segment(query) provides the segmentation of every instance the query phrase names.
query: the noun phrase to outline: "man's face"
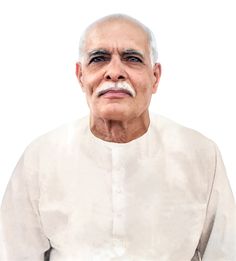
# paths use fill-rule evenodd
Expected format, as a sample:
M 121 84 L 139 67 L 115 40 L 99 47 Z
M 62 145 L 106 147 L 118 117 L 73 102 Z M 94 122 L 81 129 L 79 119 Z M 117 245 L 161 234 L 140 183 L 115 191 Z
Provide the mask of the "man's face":
M 140 27 L 130 21 L 120 20 L 100 23 L 90 30 L 85 40 L 84 50 L 82 62 L 77 65 L 77 76 L 86 95 L 87 100 L 92 116 L 112 120 L 131 120 L 146 114 L 147 113 L 152 94 L 156 92 L 160 76 L 160 65 L 157 64 L 153 66 L 151 62 L 150 50 L 147 35 Z M 120 83 L 125 87 L 132 87 L 124 90 L 119 86 Z M 117 83 L 119 88 L 115 88 Z

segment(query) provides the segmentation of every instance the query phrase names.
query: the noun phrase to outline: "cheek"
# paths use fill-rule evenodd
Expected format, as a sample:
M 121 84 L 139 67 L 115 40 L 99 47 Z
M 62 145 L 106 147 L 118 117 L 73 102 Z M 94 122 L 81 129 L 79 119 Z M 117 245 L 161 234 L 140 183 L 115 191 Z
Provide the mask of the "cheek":
M 135 75 L 131 75 L 134 77 L 130 77 L 131 84 L 132 84 L 137 91 L 138 92 L 143 93 L 147 92 L 151 89 L 152 83 L 152 79 L 151 75 L 144 71 L 137 73 Z
M 86 94 L 90 96 L 92 96 L 94 91 L 95 91 L 95 90 L 99 85 L 100 83 L 101 82 L 95 79 L 94 80 L 86 81 L 84 84 L 84 85 L 86 89 Z
M 91 82 L 91 79 L 85 78 L 84 78 L 83 83 L 82 81 L 83 90 L 85 93 L 88 99 L 91 94 L 92 96 L 94 86 L 95 86 L 92 80 Z
M 137 97 L 139 102 L 146 106 L 147 105 L 149 104 L 153 93 L 153 89 L 151 83 L 147 81 L 145 82 L 143 82 L 143 84 L 138 86 L 137 91 Z
M 140 82 L 140 83 L 136 85 L 136 90 L 138 95 L 139 93 L 141 96 L 145 96 L 145 97 L 149 96 L 152 92 L 152 86 L 150 82 L 151 81 L 144 81 Z
M 92 85 L 94 86 L 98 83 L 103 79 L 103 72 L 100 70 L 96 71 L 89 71 L 85 72 L 83 76 L 83 80 L 84 84 L 88 85 Z

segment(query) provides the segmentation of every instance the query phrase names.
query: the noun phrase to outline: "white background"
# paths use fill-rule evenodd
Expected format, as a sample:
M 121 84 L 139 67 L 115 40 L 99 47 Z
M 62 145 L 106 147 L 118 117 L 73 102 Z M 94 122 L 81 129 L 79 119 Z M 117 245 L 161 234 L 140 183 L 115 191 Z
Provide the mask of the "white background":
M 163 73 L 158 93 L 153 97 L 151 111 L 162 114 L 186 126 L 196 129 L 216 142 L 221 150 L 233 191 L 236 196 L 236 161 L 235 156 L 236 140 L 235 136 L 236 132 L 235 116 L 236 108 L 235 100 L 236 80 L 236 41 L 235 37 L 236 11 L 233 0 L 216 1 L 204 0 L 192 1 L 188 0 L 132 1 L 124 0 L 114 1 L 66 0 L 62 1 L 42 0 L 0 0 L 0 201 L 13 169 L 26 146 L 35 138 L 65 122 L 71 121 L 88 113 L 86 102 L 78 84 L 74 73 L 78 50 L 78 40 L 82 31 L 87 24 L 104 15 L 120 12 L 128 14 L 140 20 L 152 29 L 157 38 Z

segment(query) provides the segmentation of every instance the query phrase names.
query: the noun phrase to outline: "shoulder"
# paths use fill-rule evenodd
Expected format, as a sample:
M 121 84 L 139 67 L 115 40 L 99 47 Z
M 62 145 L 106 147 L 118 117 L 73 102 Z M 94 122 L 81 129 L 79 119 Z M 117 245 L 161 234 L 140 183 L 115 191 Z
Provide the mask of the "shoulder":
M 32 164 L 35 160 L 40 161 L 40 159 L 48 159 L 48 161 L 53 161 L 54 158 L 60 156 L 61 153 L 65 154 L 71 152 L 77 146 L 80 141 L 84 139 L 88 131 L 88 123 L 89 117 L 87 116 L 69 123 L 64 124 L 51 131 L 40 136 L 34 140 L 29 144 L 25 150 L 24 154 L 24 158 L 27 164 L 33 165 Z
M 206 190 L 208 193 L 214 178 L 214 175 L 217 162 L 217 145 L 210 139 L 204 135 L 197 131 L 177 123 L 162 116 L 158 115 L 153 118 L 154 122 L 153 125 L 156 133 L 160 140 L 159 144 L 160 144 L 162 156 L 165 162 L 171 169 L 172 165 L 175 171 L 181 175 L 178 169 L 180 169 L 184 176 L 186 180 L 189 180 L 189 182 L 194 182 L 196 191 L 200 191 L 202 188 L 202 186 L 206 186 Z
M 151 119 L 152 121 L 153 127 L 158 134 L 160 138 L 161 142 L 165 148 L 169 150 L 174 151 L 184 152 L 189 154 L 194 153 L 202 154 L 202 156 L 205 154 L 212 154 L 209 156 L 214 156 L 216 149 L 216 144 L 210 139 L 201 133 L 197 131 L 190 128 L 184 126 L 180 124 L 161 115 L 157 115 L 153 114 Z

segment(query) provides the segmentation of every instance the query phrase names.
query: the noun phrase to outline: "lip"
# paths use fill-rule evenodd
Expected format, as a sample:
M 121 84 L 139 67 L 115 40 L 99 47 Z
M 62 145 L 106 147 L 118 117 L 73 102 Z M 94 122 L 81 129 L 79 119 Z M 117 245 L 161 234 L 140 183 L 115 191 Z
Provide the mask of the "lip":
M 100 95 L 101 96 L 105 98 L 110 98 L 108 99 L 116 98 L 120 98 L 131 97 L 130 93 L 124 90 L 110 90 Z

